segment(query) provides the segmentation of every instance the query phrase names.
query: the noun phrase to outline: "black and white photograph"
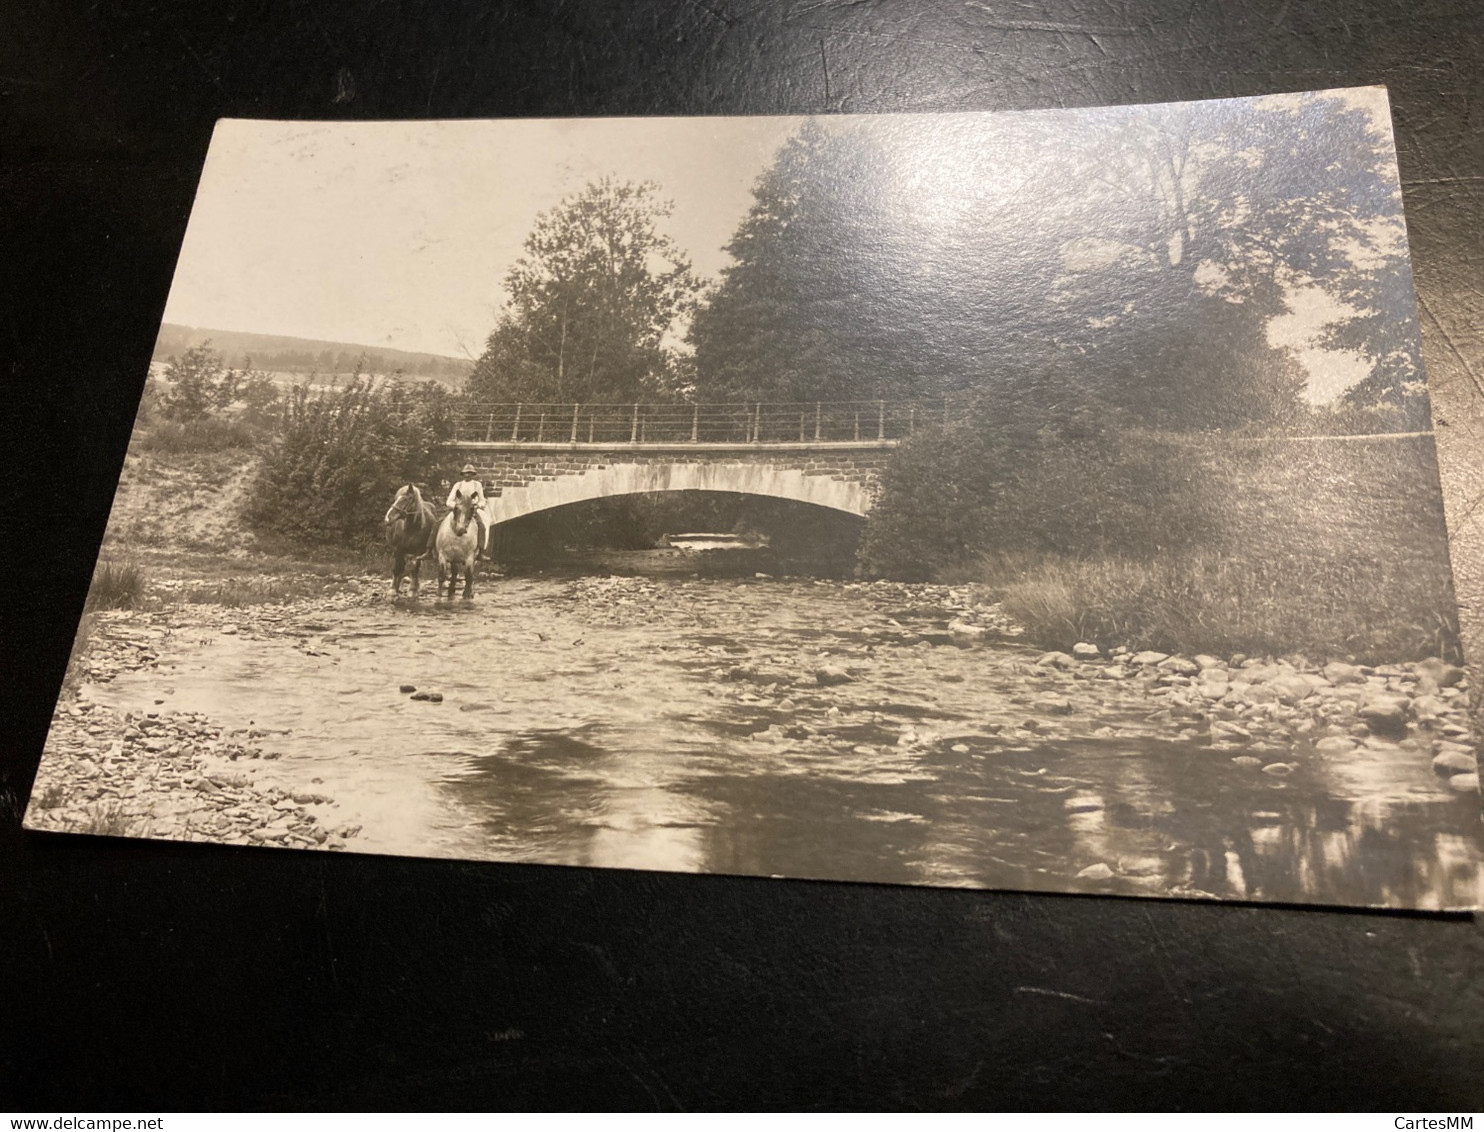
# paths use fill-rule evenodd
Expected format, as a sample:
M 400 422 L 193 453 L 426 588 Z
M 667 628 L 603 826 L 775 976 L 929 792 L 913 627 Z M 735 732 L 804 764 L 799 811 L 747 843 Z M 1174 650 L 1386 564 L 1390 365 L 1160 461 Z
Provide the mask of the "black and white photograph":
M 116 496 L 24 823 L 32 830 L 301 850 L 966 888 L 1429 910 L 1477 907 L 1481 837 L 1478 769 L 1387 92 L 1363 87 L 1211 101 L 1026 112 L 375 122 L 220 121 L 206 159 Z

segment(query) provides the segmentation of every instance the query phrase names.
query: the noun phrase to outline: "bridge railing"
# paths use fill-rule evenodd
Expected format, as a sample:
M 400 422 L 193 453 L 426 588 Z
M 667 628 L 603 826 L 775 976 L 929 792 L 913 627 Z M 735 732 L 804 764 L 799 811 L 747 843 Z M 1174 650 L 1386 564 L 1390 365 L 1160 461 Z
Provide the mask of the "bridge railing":
M 841 402 L 760 402 L 724 404 L 649 404 L 515 403 L 482 405 L 454 416 L 454 441 L 522 443 L 714 443 L 718 444 L 898 441 L 923 428 L 946 424 L 952 412 L 949 402 L 904 402 L 878 400 Z

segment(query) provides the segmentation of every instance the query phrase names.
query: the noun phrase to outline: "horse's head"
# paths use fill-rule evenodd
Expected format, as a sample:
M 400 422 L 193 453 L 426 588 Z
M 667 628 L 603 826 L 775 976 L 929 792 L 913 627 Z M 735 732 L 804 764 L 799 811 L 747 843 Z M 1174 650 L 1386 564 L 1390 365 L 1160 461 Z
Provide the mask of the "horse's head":
M 399 488 L 385 517 L 385 523 L 389 524 L 413 518 L 420 512 L 422 505 L 420 493 L 414 484 L 408 483 Z
M 461 537 L 465 534 L 473 518 L 476 508 L 476 503 L 472 497 L 466 497 L 463 491 L 455 492 L 452 514 L 454 533 Z
M 396 490 L 396 494 L 392 498 L 392 506 L 386 508 L 386 519 L 387 525 L 417 514 L 417 488 L 410 484 L 404 484 Z

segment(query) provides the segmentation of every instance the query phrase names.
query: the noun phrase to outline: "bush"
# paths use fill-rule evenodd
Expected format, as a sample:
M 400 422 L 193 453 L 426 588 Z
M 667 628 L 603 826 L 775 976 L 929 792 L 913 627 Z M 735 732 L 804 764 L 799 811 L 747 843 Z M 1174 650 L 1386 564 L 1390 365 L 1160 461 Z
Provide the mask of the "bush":
M 883 474 L 881 495 L 868 518 L 859 560 L 863 574 L 915 581 L 931 580 L 984 554 L 1025 551 L 1074 556 L 1142 555 L 1171 552 L 1197 543 L 1207 534 L 1208 516 L 1194 491 L 1185 452 L 1156 434 L 1131 428 L 1118 412 L 1055 377 L 1030 382 L 995 406 L 985 402 L 971 409 L 964 423 L 919 434 L 901 446 Z
M 1076 391 L 1062 397 L 1052 381 L 1008 397 L 999 415 L 978 408 L 967 423 L 904 444 L 883 477 L 883 494 L 869 517 L 861 559 L 865 572 L 914 580 L 974 580 L 990 584 L 1041 646 L 1064 649 L 1080 640 L 1173 652 L 1304 654 L 1384 662 L 1459 655 L 1457 619 L 1434 452 L 1429 437 L 1386 436 L 1331 440 L 1158 432 L 1133 426 Z
M 359 375 L 342 388 L 315 392 L 296 386 L 285 404 L 280 438 L 266 451 L 243 517 L 254 530 L 302 541 L 330 542 L 349 547 L 379 535 L 387 504 L 400 483 L 425 480 L 433 464 L 435 446 L 451 434 L 450 394 L 431 381 L 413 390 L 398 383 L 378 383 Z
M 1184 443 L 1188 486 L 1205 515 L 1206 538 L 1178 550 L 1096 556 L 1040 551 L 987 553 L 944 574 L 952 580 L 985 582 L 999 593 L 1009 613 L 1028 628 L 1029 639 L 1048 648 L 1065 649 L 1080 640 L 1173 652 L 1274 654 L 1301 652 L 1313 659 L 1346 658 L 1375 663 L 1459 655 L 1458 630 L 1441 505 L 1429 440 L 1393 438 L 1331 444 L 1276 439 L 1221 445 L 1189 437 Z

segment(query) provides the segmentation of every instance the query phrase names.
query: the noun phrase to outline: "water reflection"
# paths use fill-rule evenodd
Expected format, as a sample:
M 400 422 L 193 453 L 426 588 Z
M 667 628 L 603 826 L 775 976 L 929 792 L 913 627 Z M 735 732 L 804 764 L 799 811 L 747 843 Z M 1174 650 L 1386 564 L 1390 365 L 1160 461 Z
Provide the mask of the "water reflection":
M 944 615 L 835 585 L 658 579 L 634 616 L 595 616 L 563 579 L 490 580 L 474 603 L 425 602 L 320 613 L 310 631 L 216 637 L 177 635 L 162 672 L 126 675 L 89 693 L 124 710 L 152 710 L 168 676 L 168 710 L 202 710 L 227 727 L 272 721 L 276 776 L 317 785 L 365 828 L 357 847 L 372 851 L 586 865 L 946 885 L 1426 907 L 1473 905 L 1480 848 L 1477 803 L 1453 797 L 1429 771 L 1426 751 L 1379 743 L 1340 757 L 1301 742 L 1285 756 L 1296 768 L 1284 778 L 1235 761 L 1242 748 L 1214 749 L 1201 738 L 1169 739 L 1176 726 L 1107 681 L 1077 692 L 1093 713 L 1031 722 L 1027 652 L 1011 644 L 960 649 L 932 630 Z M 828 688 L 812 679 L 819 664 L 850 664 L 851 682 Z M 442 704 L 414 703 L 398 690 L 402 683 L 441 690 Z

